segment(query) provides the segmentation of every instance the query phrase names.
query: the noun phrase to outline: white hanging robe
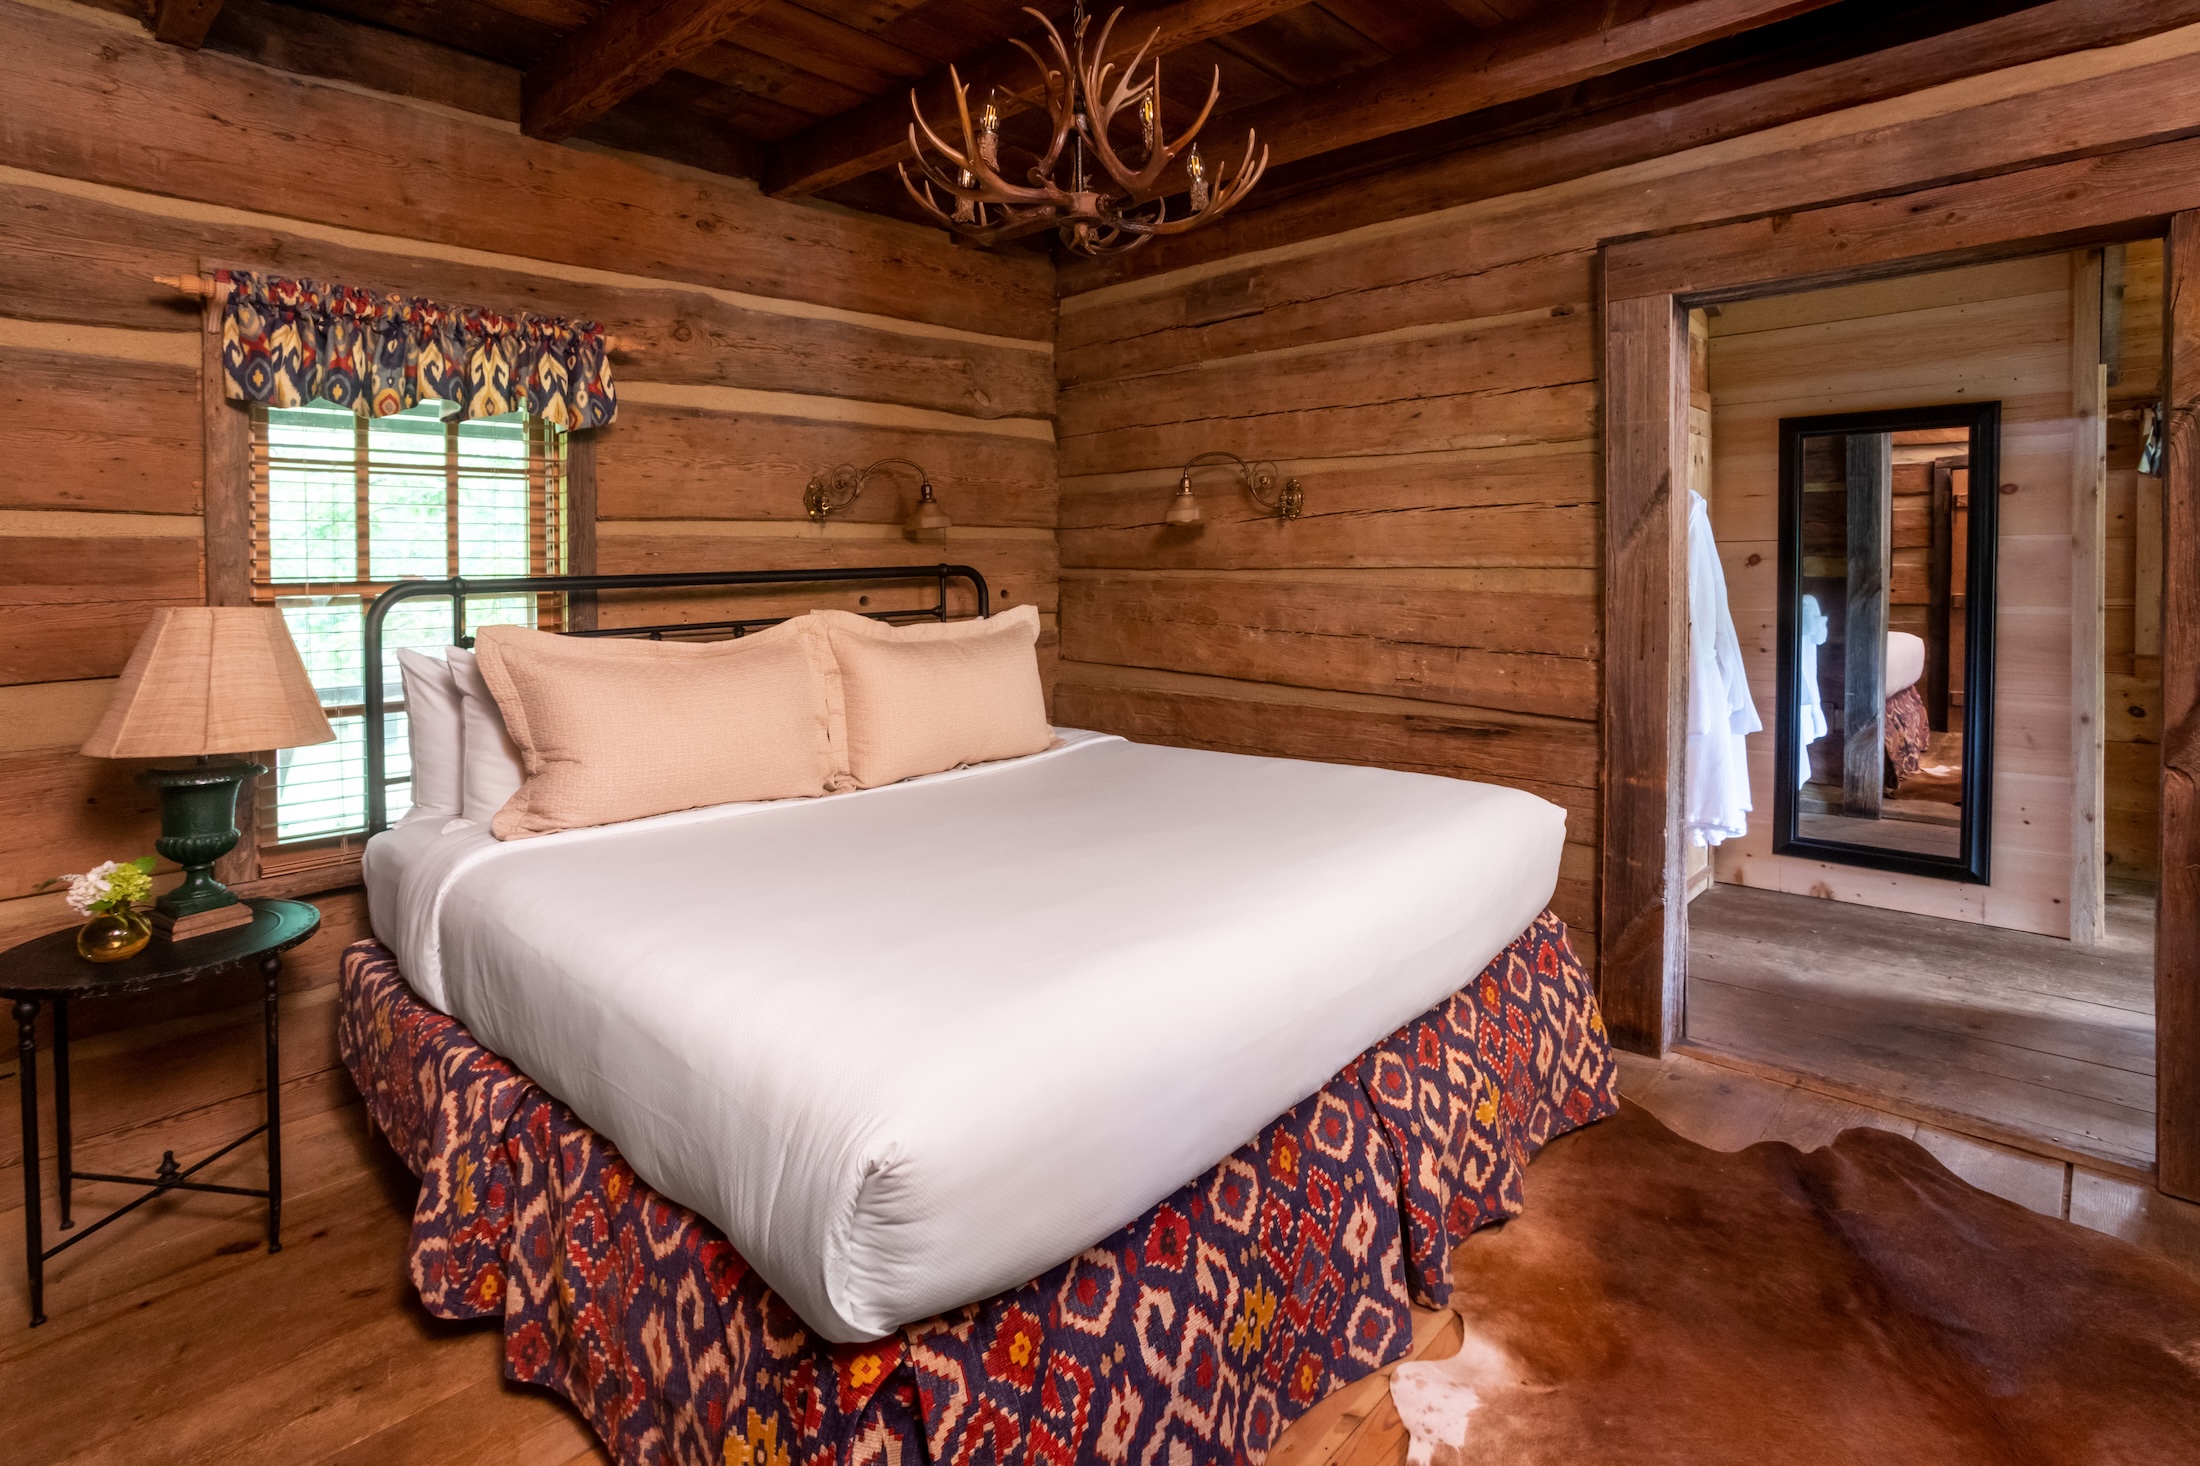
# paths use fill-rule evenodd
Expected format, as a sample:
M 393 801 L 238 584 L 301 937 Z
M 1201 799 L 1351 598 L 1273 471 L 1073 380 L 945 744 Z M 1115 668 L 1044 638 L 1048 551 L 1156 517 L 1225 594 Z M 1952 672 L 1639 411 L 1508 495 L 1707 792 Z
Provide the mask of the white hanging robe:
M 1693 844 L 1711 846 L 1745 833 L 1751 802 L 1745 735 L 1762 729 L 1746 678 L 1706 501 L 1690 490 L 1688 529 L 1689 659 L 1683 824 Z
M 1801 596 L 1797 632 L 1797 753 L 1796 784 L 1799 789 L 1810 782 L 1810 769 L 1809 746 L 1829 731 L 1818 683 L 1819 650 L 1829 639 L 1829 624 L 1815 596 Z

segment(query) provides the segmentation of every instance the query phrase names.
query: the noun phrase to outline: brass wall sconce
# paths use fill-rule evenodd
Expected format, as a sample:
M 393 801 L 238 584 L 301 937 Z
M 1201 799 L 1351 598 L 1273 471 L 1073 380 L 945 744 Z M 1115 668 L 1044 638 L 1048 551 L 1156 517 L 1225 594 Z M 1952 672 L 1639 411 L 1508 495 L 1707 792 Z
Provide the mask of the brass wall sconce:
M 871 476 L 887 466 L 898 465 L 913 469 L 920 479 L 919 498 L 914 510 L 903 522 L 904 534 L 913 541 L 942 544 L 953 522 L 938 503 L 928 472 L 914 461 L 900 458 L 886 458 L 860 469 L 848 462 L 817 472 L 804 489 L 803 500 L 806 516 L 822 526 L 832 515 L 849 510 L 859 499 Z
M 1278 520 L 1294 520 L 1303 514 L 1303 489 L 1295 477 L 1283 478 L 1276 464 L 1269 461 L 1250 463 L 1227 451 L 1216 450 L 1198 454 L 1183 467 L 1176 492 L 1164 516 L 1164 523 L 1173 526 L 1197 525 L 1203 521 L 1202 511 L 1192 489 L 1192 469 L 1211 463 L 1229 462 L 1238 466 L 1241 486 L 1256 505 Z

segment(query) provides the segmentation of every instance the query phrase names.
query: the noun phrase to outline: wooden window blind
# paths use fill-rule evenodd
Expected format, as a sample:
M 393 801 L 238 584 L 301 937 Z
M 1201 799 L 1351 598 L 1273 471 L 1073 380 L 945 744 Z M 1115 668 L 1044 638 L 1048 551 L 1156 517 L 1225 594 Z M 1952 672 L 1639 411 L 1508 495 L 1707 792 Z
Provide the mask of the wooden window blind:
M 253 594 L 256 602 L 280 607 L 338 737 L 331 743 L 275 753 L 254 795 L 254 813 L 263 870 L 271 873 L 336 860 L 359 843 L 365 826 L 363 616 L 371 597 L 401 579 L 561 573 L 566 564 L 566 443 L 563 431 L 523 414 L 457 422 L 449 404 L 429 402 L 405 413 L 370 420 L 325 401 L 300 408 L 254 408 Z M 410 808 L 410 762 L 396 649 L 442 649 L 488 624 L 515 623 L 561 630 L 564 602 L 557 596 L 467 597 L 462 624 L 447 597 L 402 603 L 385 621 L 389 810 L 393 820 Z

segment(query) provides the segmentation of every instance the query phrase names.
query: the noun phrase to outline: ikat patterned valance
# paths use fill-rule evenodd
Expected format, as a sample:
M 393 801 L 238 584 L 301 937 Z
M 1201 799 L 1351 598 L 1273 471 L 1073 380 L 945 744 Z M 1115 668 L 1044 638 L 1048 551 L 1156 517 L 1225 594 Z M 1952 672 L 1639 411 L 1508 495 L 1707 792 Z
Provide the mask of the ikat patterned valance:
M 323 398 L 367 416 L 392 416 L 431 398 L 456 403 L 461 417 L 488 417 L 521 410 L 568 430 L 598 427 L 614 419 L 617 404 L 605 333 L 597 323 L 530 314 L 515 316 L 319 282 L 223 270 L 222 353 L 229 398 L 289 408 Z

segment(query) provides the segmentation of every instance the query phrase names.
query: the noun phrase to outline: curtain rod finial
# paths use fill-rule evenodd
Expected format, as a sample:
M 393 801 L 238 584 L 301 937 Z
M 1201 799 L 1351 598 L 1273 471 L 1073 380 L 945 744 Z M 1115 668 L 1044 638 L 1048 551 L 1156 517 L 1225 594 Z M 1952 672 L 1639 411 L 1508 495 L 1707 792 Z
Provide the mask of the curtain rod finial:
M 218 283 L 209 276 L 191 274 L 187 275 L 160 275 L 153 277 L 155 283 L 169 288 L 179 293 L 203 299 L 211 298 L 217 293 Z

